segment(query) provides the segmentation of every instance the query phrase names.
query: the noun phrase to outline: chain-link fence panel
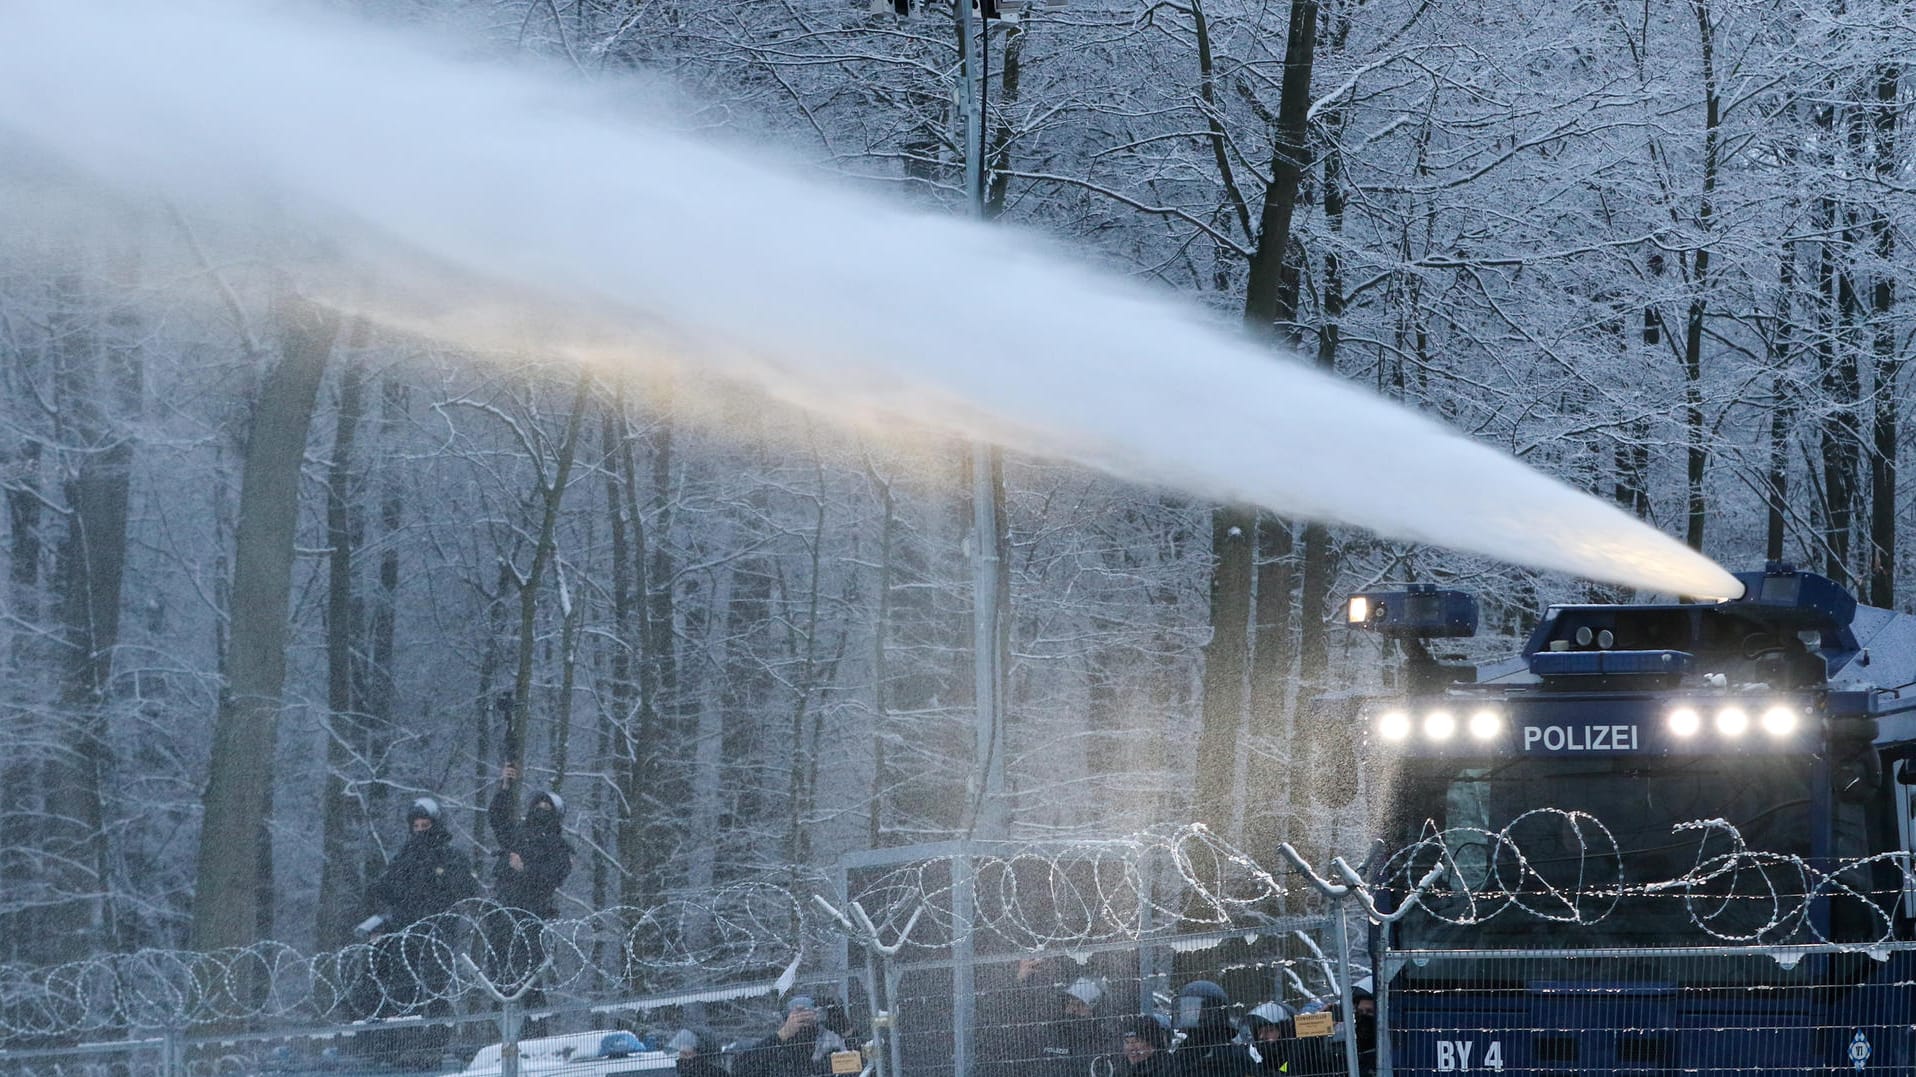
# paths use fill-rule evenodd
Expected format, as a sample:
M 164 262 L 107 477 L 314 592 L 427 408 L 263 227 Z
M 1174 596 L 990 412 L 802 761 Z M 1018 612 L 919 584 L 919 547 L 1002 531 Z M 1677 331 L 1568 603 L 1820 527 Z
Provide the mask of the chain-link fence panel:
M 1797 1073 L 1916 1072 L 1916 943 L 1888 942 L 1860 948 L 1829 945 L 1701 948 L 1568 949 L 1523 951 L 1412 950 L 1393 952 L 1384 965 L 1395 974 L 1386 983 L 1390 1071 L 1399 1074 L 1462 1073 L 1682 1073 L 1711 1075 Z
M 666 992 L 589 1005 L 565 1005 L 529 1010 L 519 1046 L 523 1056 L 530 1048 L 543 1055 L 583 1052 L 614 1036 L 632 1051 L 631 1064 L 556 1073 L 551 1077 L 625 1077 L 626 1071 L 670 1067 L 682 1046 L 727 1069 L 744 1056 L 769 1049 L 782 1062 L 801 1053 L 813 1065 L 829 1064 L 830 1055 L 858 1051 L 871 1037 L 871 1006 L 861 980 L 809 973 L 789 978 Z M 482 1064 L 469 1077 L 491 1077 Z M 780 1040 L 781 1028 L 791 1034 Z
M 953 959 L 904 961 L 893 967 L 897 1071 L 917 1077 L 1009 1077 L 1036 1073 L 1057 1077 L 1113 1077 L 1159 1052 L 1210 1054 L 1305 1077 L 1349 1073 L 1346 1010 L 1349 989 L 1368 973 L 1359 963 L 1347 966 L 1337 939 L 1340 922 L 1336 917 L 1297 917 L 1268 920 L 1257 929 L 1184 934 L 978 958 L 966 964 Z M 968 968 L 971 994 L 959 995 L 952 986 Z
M 0 1077 L 177 1077 L 171 1064 L 177 1059 L 179 1044 L 177 1040 L 164 1037 L 143 1038 L 57 1047 L 0 1049 Z

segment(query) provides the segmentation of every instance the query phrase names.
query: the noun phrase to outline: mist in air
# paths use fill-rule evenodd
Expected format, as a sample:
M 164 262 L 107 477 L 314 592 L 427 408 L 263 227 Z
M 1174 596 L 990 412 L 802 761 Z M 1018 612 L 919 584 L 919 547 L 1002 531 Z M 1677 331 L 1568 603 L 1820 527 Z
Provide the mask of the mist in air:
M 8 198 L 71 207 L 75 194 L 200 221 L 210 235 L 281 236 L 290 247 L 324 252 L 287 265 L 301 288 L 385 322 L 484 350 L 529 333 L 540 348 L 602 363 L 685 363 L 863 428 L 928 424 L 1153 485 L 1656 591 L 1728 597 L 1741 589 L 1718 565 L 1633 517 L 1407 410 L 1218 329 L 1179 301 L 1080 266 L 1034 237 L 919 212 L 831 185 L 639 119 L 561 74 L 462 59 L 389 30 L 262 4 L 14 0 L 0 16 L 0 129 L 8 146 Z M 989 280 L 989 308 L 966 300 Z

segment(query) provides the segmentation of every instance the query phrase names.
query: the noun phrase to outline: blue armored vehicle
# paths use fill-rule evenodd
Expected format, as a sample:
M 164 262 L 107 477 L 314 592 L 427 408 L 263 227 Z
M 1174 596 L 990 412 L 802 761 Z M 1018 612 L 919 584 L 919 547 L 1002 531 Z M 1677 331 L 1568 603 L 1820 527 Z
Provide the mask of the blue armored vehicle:
M 1864 606 L 1828 578 L 1777 563 L 1739 576 L 1746 592 L 1734 601 L 1552 606 L 1514 659 L 1484 666 L 1443 660 L 1430 649 L 1476 630 L 1477 605 L 1469 595 L 1428 586 L 1353 595 L 1346 618 L 1404 653 L 1393 691 L 1356 701 L 1373 770 L 1380 852 L 1369 869 L 1382 908 L 1398 917 L 1376 928 L 1378 1002 L 1384 1011 L 1380 1066 L 1396 1073 L 1916 1073 L 1916 882 L 1908 856 L 1916 840 L 1916 618 Z

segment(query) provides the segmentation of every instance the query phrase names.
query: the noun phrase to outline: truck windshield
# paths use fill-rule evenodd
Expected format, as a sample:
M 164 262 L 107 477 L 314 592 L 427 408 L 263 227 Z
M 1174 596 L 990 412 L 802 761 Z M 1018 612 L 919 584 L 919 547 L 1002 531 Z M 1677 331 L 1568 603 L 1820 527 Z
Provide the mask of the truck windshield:
M 1401 925 L 1400 945 L 1412 948 L 1478 949 L 1692 945 L 1716 941 L 1711 934 L 1786 942 L 1792 933 L 1784 926 L 1801 909 L 1805 883 L 1799 860 L 1810 856 L 1812 760 L 1805 756 L 1552 758 L 1498 761 L 1412 760 L 1404 764 L 1388 829 L 1400 850 L 1389 866 L 1390 883 L 1400 891 L 1440 860 L 1449 860 L 1452 872 Z

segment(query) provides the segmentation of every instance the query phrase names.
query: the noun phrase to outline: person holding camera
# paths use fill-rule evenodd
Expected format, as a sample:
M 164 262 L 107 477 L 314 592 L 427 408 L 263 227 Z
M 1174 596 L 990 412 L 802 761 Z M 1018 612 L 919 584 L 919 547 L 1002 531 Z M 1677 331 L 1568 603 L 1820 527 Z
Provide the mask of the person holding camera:
M 836 1005 L 829 1003 L 821 1010 L 810 996 L 798 995 L 788 1000 L 783 1021 L 773 1033 L 741 1051 L 733 1065 L 733 1077 L 809 1077 L 832 1074 L 831 1055 L 836 1052 L 850 1050 L 843 1035 L 845 1022 Z
M 556 914 L 554 895 L 571 870 L 572 853 L 561 832 L 565 802 L 555 791 L 542 791 L 534 795 L 522 820 L 514 817 L 515 786 L 521 775 L 517 763 L 506 763 L 502 769 L 499 787 L 488 806 L 488 819 L 498 846 L 493 895 L 503 908 L 487 915 L 488 974 L 499 988 L 509 994 L 518 990 L 545 962 L 543 922 Z M 536 988 L 524 997 L 529 1006 L 540 1002 Z

